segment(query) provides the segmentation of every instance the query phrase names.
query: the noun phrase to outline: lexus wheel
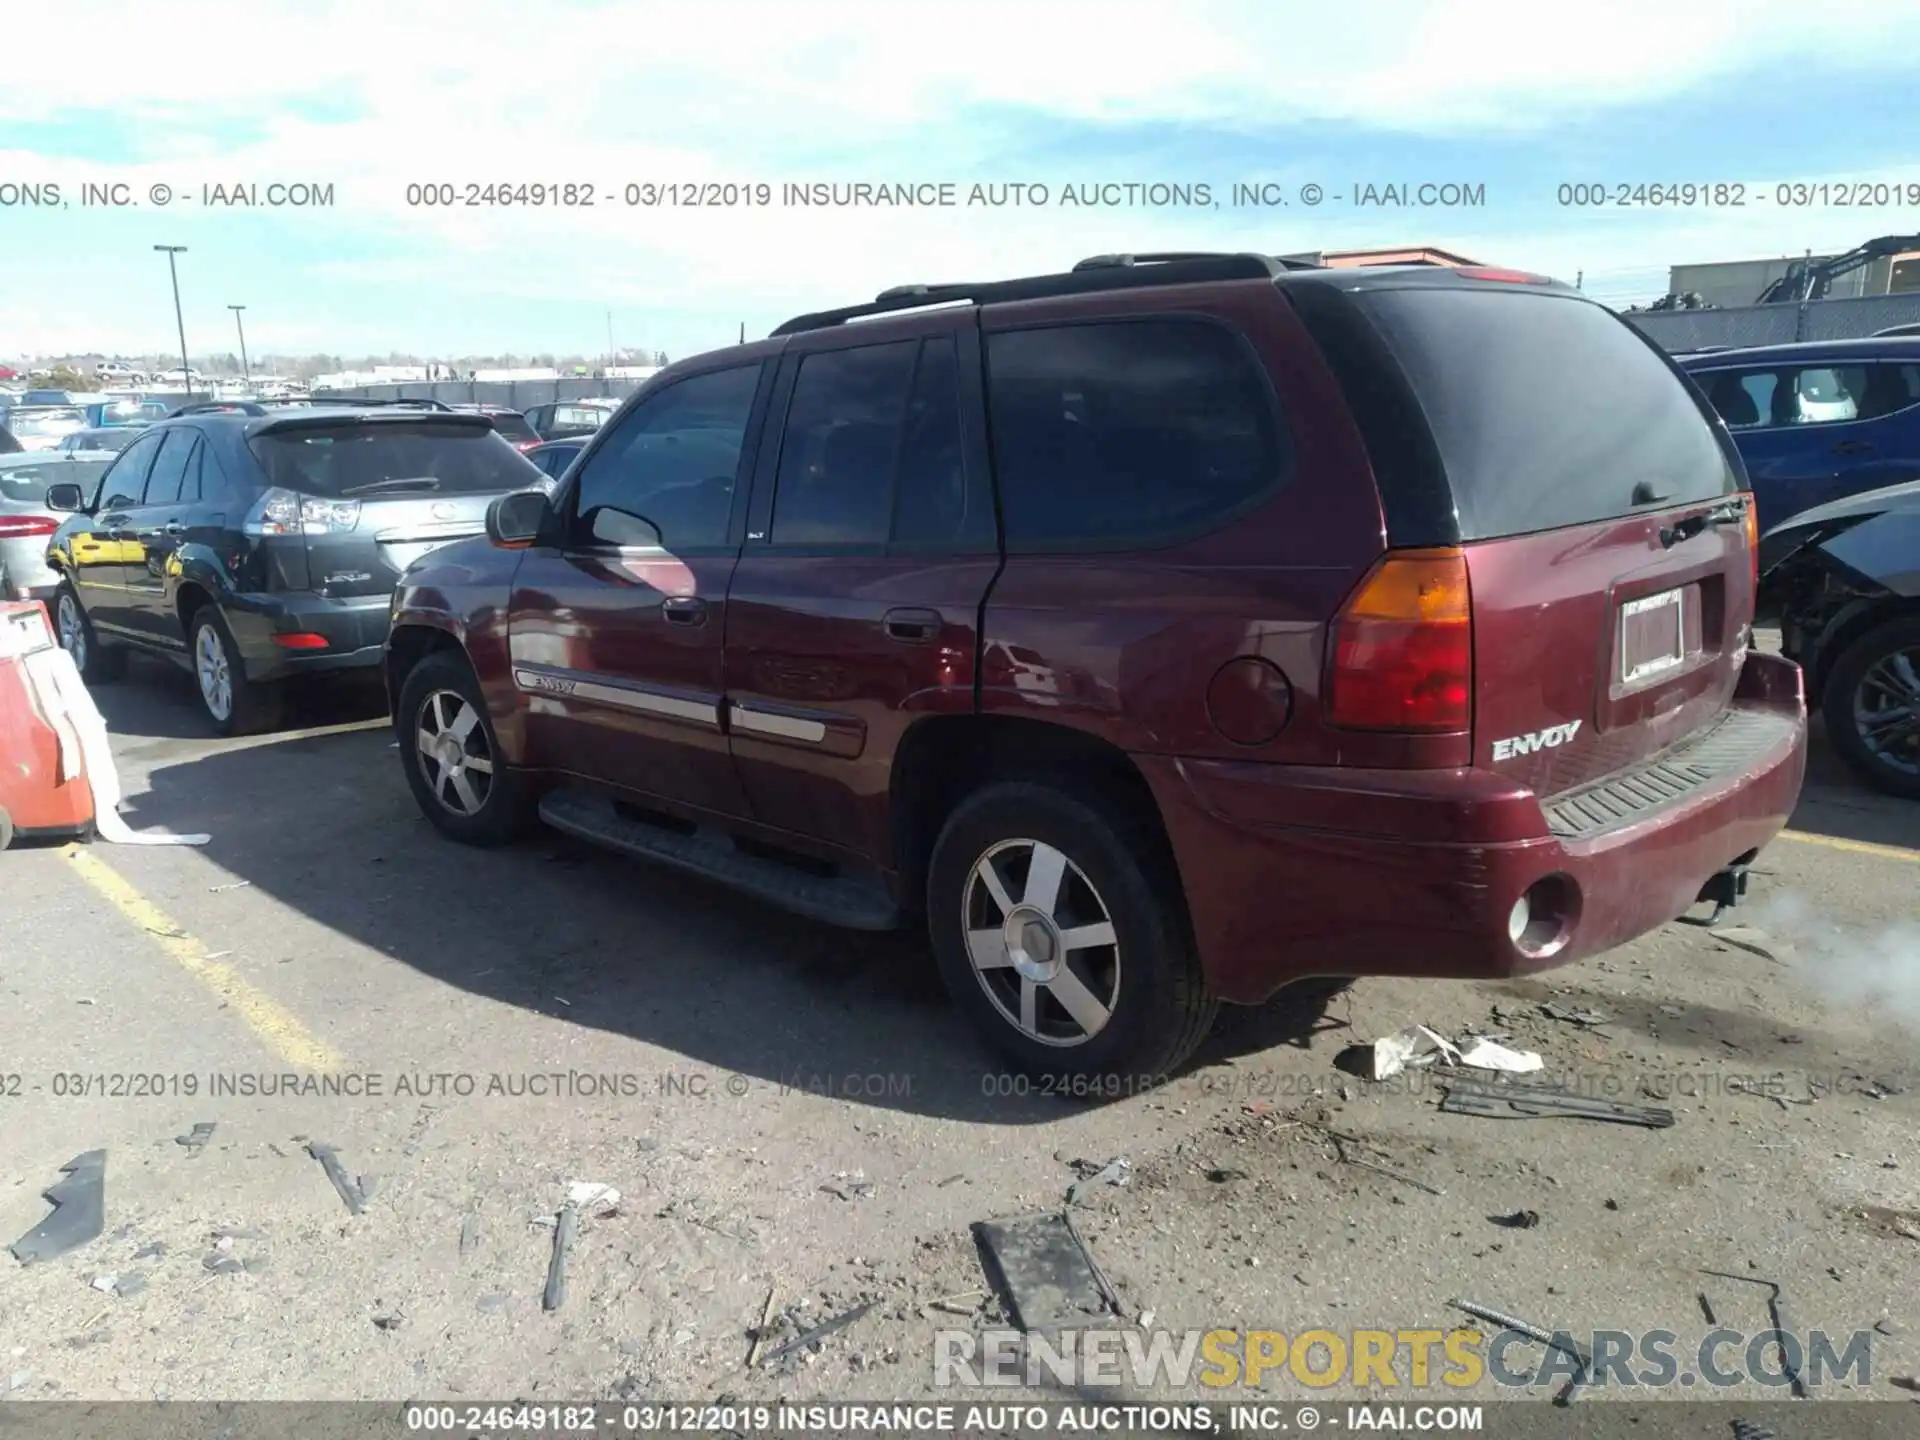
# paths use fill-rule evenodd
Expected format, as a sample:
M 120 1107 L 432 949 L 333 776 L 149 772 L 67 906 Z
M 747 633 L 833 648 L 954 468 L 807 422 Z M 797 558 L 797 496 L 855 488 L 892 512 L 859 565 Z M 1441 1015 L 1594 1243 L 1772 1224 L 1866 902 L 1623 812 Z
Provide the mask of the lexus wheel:
M 91 624 L 71 584 L 63 583 L 57 592 L 54 605 L 54 622 L 57 639 L 88 684 L 112 682 L 123 677 L 126 665 L 126 652 L 118 648 L 103 647 L 98 642 Z
M 196 686 L 205 716 L 220 736 L 235 736 L 261 733 L 279 725 L 284 711 L 283 693 L 278 685 L 258 683 L 248 678 L 238 645 L 219 610 L 209 605 L 194 613 L 189 640 L 189 650 Z
M 1084 1082 L 1087 1095 L 1123 1094 L 1175 1071 L 1204 1037 L 1218 1008 L 1201 975 L 1178 886 L 1148 838 L 1120 813 L 1094 798 L 1028 782 L 988 786 L 963 802 L 944 827 L 929 868 L 928 913 L 931 937 L 948 991 L 991 1043 L 1028 1076 Z
M 406 677 L 394 715 L 406 778 L 425 817 L 450 838 L 476 845 L 500 845 L 522 833 L 533 817 L 533 804 L 519 776 L 505 765 L 477 683 L 464 660 L 442 652 L 424 658 Z
M 1837 658 L 1825 681 L 1823 706 L 1830 742 L 1860 777 L 1885 793 L 1920 800 L 1920 616 L 1907 616 L 1883 623 L 1853 642 Z

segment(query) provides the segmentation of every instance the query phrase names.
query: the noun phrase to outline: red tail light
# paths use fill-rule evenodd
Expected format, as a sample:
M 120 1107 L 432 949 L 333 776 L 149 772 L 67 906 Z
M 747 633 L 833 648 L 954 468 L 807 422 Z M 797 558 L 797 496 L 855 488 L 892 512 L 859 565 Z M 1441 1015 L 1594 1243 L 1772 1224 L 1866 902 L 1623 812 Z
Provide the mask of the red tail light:
M 1749 555 L 1753 591 L 1757 596 L 1760 577 L 1759 546 L 1759 532 L 1757 512 L 1753 497 L 1748 495 L 1743 515 L 1743 528 Z
M 1457 732 L 1470 728 L 1473 677 L 1471 603 L 1466 558 L 1458 548 L 1390 552 L 1374 568 L 1343 607 L 1334 624 L 1327 707 L 1328 723 L 1344 728 L 1425 733 Z
M 0 540 L 46 537 L 54 534 L 61 522 L 51 517 L 31 515 L 25 516 L 0 516 Z
M 278 633 L 270 636 L 272 643 L 286 649 L 305 650 L 327 649 L 330 643 L 326 636 L 309 632 L 297 632 L 295 633 Z

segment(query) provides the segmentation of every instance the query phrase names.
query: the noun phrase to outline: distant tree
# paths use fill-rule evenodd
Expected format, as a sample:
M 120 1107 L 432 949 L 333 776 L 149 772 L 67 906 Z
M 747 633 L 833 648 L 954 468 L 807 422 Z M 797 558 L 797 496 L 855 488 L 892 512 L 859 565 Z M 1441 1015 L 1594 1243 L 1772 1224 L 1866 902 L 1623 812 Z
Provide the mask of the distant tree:
M 61 364 L 54 367 L 49 374 L 46 388 L 77 391 L 87 391 L 91 384 L 81 372 L 65 364 Z

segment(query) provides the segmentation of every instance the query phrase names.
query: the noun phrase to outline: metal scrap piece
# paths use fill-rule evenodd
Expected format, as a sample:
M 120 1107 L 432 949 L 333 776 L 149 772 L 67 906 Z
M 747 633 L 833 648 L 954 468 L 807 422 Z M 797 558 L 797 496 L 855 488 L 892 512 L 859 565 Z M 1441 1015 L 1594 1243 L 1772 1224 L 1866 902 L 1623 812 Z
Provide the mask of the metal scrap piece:
M 1006 1220 L 977 1223 L 972 1227 L 990 1280 L 996 1284 L 1018 1326 L 1027 1332 L 1109 1313 L 1112 1306 L 1109 1289 L 1066 1213 L 1051 1212 Z
M 875 1307 L 875 1302 L 868 1302 L 819 1324 L 792 1340 L 767 1353 L 759 1362 L 761 1368 L 766 1368 L 776 1361 L 829 1334 L 851 1325 Z
M 332 1184 L 351 1213 L 357 1215 L 364 1213 L 365 1198 L 349 1179 L 339 1159 L 337 1150 L 330 1145 L 320 1142 L 309 1142 L 306 1147 L 310 1156 L 319 1161 Z
M 175 1143 L 187 1149 L 192 1157 L 196 1159 L 215 1131 L 217 1122 L 198 1122 L 193 1125 L 190 1134 L 175 1136 Z
M 1555 1403 L 1563 1405 L 1571 1402 L 1592 1377 L 1592 1357 L 1565 1333 L 1557 1334 L 1506 1313 L 1469 1300 L 1455 1299 L 1449 1302 L 1453 1307 L 1486 1322 L 1520 1334 L 1575 1360 L 1580 1369 L 1556 1398 Z
M 1675 1125 L 1675 1114 L 1669 1109 L 1610 1100 L 1545 1087 L 1510 1084 L 1496 1086 L 1449 1078 L 1442 1082 L 1448 1091 L 1440 1107 L 1443 1112 L 1498 1118 L 1539 1118 L 1550 1117 L 1583 1118 L 1661 1129 Z
M 565 1298 L 565 1269 L 568 1256 L 577 1232 L 579 1209 L 570 1203 L 563 1206 L 556 1217 L 548 1274 L 543 1295 L 543 1308 L 550 1312 L 560 1308 Z
M 44 1198 L 56 1208 L 10 1247 L 15 1259 L 24 1264 L 57 1257 L 98 1238 L 104 1229 L 104 1170 L 106 1150 L 100 1149 L 81 1153 L 61 1168 L 64 1178 L 42 1192 Z

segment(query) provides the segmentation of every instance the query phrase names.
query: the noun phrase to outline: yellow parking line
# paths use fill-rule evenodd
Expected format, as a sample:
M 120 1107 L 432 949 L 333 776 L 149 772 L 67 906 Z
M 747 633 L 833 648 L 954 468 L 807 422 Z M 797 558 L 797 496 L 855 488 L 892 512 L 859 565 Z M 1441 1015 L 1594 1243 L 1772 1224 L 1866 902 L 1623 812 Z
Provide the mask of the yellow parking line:
M 341 1058 L 317 1038 L 289 1011 L 254 988 L 231 967 L 212 957 L 207 949 L 121 875 L 87 851 L 69 845 L 64 852 L 79 876 L 131 923 L 149 933 L 169 958 L 221 998 L 280 1059 L 313 1072 L 330 1073 L 341 1069 Z
M 1781 838 L 1843 851 L 1873 856 L 1879 858 L 1909 863 L 1920 864 L 1920 851 L 1911 848 L 1858 841 L 1793 830 L 1783 830 Z

